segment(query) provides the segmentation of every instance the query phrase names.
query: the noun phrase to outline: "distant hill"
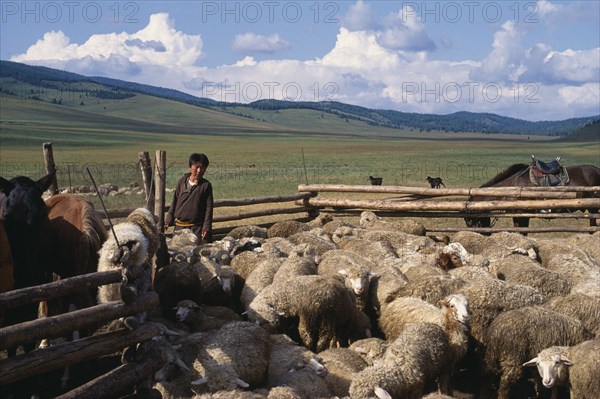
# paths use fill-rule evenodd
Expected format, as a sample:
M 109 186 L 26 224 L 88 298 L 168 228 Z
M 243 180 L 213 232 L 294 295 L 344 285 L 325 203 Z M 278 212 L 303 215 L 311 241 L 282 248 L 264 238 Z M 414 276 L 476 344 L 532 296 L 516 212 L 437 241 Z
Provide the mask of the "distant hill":
M 303 110 L 312 111 L 328 122 L 320 124 L 329 131 L 341 125 L 330 122 L 333 117 L 346 122 L 354 121 L 367 126 L 425 132 L 435 131 L 446 132 L 501 133 L 527 135 L 568 136 L 600 120 L 600 116 L 567 119 L 562 121 L 545 121 L 533 122 L 487 113 L 458 112 L 446 115 L 409 113 L 392 110 L 373 109 L 333 101 L 315 102 L 298 102 L 275 100 L 261 100 L 248 104 L 218 102 L 211 99 L 197 97 L 175 90 L 103 77 L 91 77 L 45 67 L 33 66 L 7 61 L 0 61 L 0 89 L 1 93 L 32 100 L 67 106 L 85 106 L 92 100 L 97 105 L 107 107 L 102 101 L 126 100 L 142 95 L 165 99 L 219 112 L 256 120 L 262 125 L 271 124 L 277 119 L 277 125 L 271 128 L 298 129 L 297 125 L 285 125 L 291 118 L 272 118 L 272 113 L 289 110 Z M 316 130 L 308 126 L 307 130 Z M 589 137 L 582 133 L 580 137 Z
M 598 119 L 577 130 L 573 133 L 561 139 L 562 141 L 585 142 L 596 142 L 600 145 L 600 119 Z

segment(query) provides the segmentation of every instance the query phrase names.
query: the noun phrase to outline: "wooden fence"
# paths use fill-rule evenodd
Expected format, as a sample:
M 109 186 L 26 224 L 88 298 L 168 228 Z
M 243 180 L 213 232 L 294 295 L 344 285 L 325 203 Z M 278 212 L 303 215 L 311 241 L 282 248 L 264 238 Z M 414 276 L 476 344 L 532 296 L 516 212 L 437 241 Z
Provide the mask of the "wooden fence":
M 60 398 L 112 398 L 117 394 L 130 395 L 137 383 L 143 382 L 167 363 L 166 354 L 150 340 L 161 333 L 159 327 L 153 324 L 144 324 L 134 330 L 122 329 L 108 332 L 51 346 L 4 359 L 0 363 L 0 387 L 9 384 L 50 371 L 76 365 L 88 360 L 120 351 L 127 347 L 141 343 L 152 356 L 148 355 L 118 367 L 109 373 L 98 377 L 75 389 L 64 394 Z M 42 318 L 22 323 L 0 328 L 0 351 L 45 339 L 58 338 L 84 328 L 94 329 L 113 320 L 155 308 L 159 303 L 158 294 L 149 292 L 128 304 L 121 301 L 111 302 L 55 316 Z M 0 294 L 0 312 L 26 304 L 47 301 L 78 292 L 83 287 L 89 287 L 121 282 L 122 274 L 120 270 L 93 273 L 60 280 L 52 283 L 10 291 Z
M 509 218 L 588 219 L 599 219 L 600 198 L 576 198 L 581 193 L 600 193 L 600 186 L 583 187 L 577 186 L 547 187 L 462 188 L 452 189 L 438 189 L 396 186 L 340 185 L 315 184 L 298 186 L 299 191 L 313 194 L 303 201 L 297 201 L 297 205 L 308 207 L 312 206 L 335 213 L 358 213 L 364 210 L 372 210 L 391 217 L 436 218 L 455 218 L 476 217 Z M 598 226 L 585 227 L 581 226 L 527 227 L 480 228 L 468 227 L 436 227 L 431 225 L 426 227 L 428 232 L 454 232 L 468 230 L 479 232 L 492 232 L 507 231 L 529 233 L 540 232 L 594 232 L 600 230 Z M 359 193 L 395 195 L 394 197 L 381 199 L 342 199 L 317 197 L 318 193 L 330 192 L 354 194 Z M 498 197 L 496 200 L 470 201 L 470 196 Z M 593 212 L 562 213 L 565 210 L 573 211 L 591 209 L 597 211 Z M 543 210 L 550 212 L 539 213 Z

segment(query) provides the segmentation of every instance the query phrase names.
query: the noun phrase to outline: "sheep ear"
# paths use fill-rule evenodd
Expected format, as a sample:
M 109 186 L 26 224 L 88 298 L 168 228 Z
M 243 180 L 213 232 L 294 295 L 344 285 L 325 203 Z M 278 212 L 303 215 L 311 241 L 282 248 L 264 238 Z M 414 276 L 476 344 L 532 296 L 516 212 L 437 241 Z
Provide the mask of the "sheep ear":
M 203 377 L 201 378 L 200 378 L 191 382 L 192 385 L 202 385 L 208 383 L 208 377 Z
M 567 366 L 572 366 L 573 364 L 573 362 L 569 360 L 566 356 L 562 355 L 560 357 L 561 362 Z
M 368 274 L 369 277 L 375 278 L 379 278 L 380 276 L 379 274 L 375 272 L 369 271 Z
M 378 399 L 392 399 L 392 397 L 387 391 L 382 388 L 378 386 L 377 385 L 374 389 L 374 392 Z
M 347 276 L 348 274 L 348 272 L 344 269 L 340 269 L 339 271 L 338 269 L 338 273 L 343 276 Z
M 534 366 L 537 364 L 538 358 L 539 357 L 536 357 L 522 364 L 523 367 Z
M 248 388 L 249 386 L 250 385 L 241 379 L 240 378 L 236 378 L 235 381 L 237 385 L 243 388 Z

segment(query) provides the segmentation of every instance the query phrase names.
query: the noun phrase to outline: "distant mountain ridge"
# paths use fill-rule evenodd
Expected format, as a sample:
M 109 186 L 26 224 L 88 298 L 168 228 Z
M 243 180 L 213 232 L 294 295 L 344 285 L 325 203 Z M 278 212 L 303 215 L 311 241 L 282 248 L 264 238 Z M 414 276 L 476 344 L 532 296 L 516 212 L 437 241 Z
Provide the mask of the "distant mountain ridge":
M 392 110 L 374 109 L 334 101 L 312 102 L 303 102 L 276 100 L 260 100 L 247 104 L 222 102 L 194 96 L 176 90 L 103 77 L 92 77 L 50 68 L 0 60 L 0 79 L 12 79 L 37 87 L 59 90 L 64 90 L 64 83 L 92 83 L 104 87 L 94 88 L 97 98 L 125 98 L 140 94 L 157 97 L 223 112 L 229 112 L 228 108 L 237 107 L 267 111 L 275 111 L 291 109 L 307 109 L 335 115 L 342 118 L 362 121 L 370 125 L 398 129 L 414 129 L 422 131 L 471 132 L 478 133 L 501 133 L 531 135 L 567 136 L 585 127 L 600 121 L 600 115 L 590 117 L 574 118 L 558 121 L 541 121 L 535 122 L 512 118 L 490 113 L 475 113 L 463 111 L 446 115 L 411 113 Z M 2 88 L 7 94 L 18 94 L 6 91 Z

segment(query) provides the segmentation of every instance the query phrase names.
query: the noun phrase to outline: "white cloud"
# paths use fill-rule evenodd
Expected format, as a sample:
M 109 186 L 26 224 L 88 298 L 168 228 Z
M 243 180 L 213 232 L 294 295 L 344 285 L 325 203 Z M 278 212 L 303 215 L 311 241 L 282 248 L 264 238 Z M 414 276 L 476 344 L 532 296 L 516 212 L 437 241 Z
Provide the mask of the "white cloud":
M 341 18 L 342 26 L 345 28 L 352 31 L 369 30 L 376 30 L 378 27 L 370 5 L 361 0 L 359 0 L 351 6 L 350 6 L 346 14 Z
M 177 66 L 182 67 L 194 65 L 201 55 L 202 49 L 202 41 L 200 36 L 188 35 L 175 30 L 166 13 L 159 13 L 151 16 L 148 25 L 140 31 L 130 34 L 124 32 L 120 33 L 98 34 L 93 35 L 84 43 L 80 45 L 70 43 L 70 39 L 62 31 L 45 33 L 44 37 L 28 48 L 26 53 L 10 58 L 14 61 L 38 64 L 69 65 L 78 68 L 74 72 L 83 72 L 93 70 L 104 71 L 103 75 L 116 72 L 120 75 L 126 75 L 137 68 L 126 67 L 124 72 L 119 73 L 119 64 L 126 64 L 124 60 L 136 64 L 140 68 L 144 65 L 161 65 L 167 67 Z
M 287 41 L 283 40 L 278 34 L 273 34 L 268 36 L 260 35 L 249 32 L 236 35 L 232 43 L 232 49 L 237 52 L 243 54 L 266 53 L 270 54 L 282 51 L 287 49 L 291 46 Z
M 545 43 L 524 46 L 523 26 L 511 21 L 503 23 L 494 35 L 489 54 L 481 60 L 466 60 L 452 61 L 428 59 L 428 51 L 434 47 L 421 20 L 404 9 L 376 21 L 372 14 L 366 14 L 362 25 L 352 12 L 370 12 L 370 5 L 360 0 L 351 8 L 337 34 L 335 45 L 320 57 L 310 60 L 282 59 L 256 60 L 251 53 L 280 51 L 290 45 L 277 35 L 264 36 L 248 33 L 236 37 L 234 44 L 242 54 L 236 62 L 209 68 L 197 64 L 203 52 L 201 35 L 189 35 L 177 30 L 167 14 L 153 14 L 145 28 L 133 33 L 94 34 L 81 44 L 74 43 L 61 31 L 48 32 L 24 53 L 11 60 L 48 66 L 91 75 L 100 75 L 181 90 L 190 94 L 222 101 L 248 102 L 266 98 L 311 101 L 334 100 L 369 107 L 394 109 L 409 112 L 445 114 L 458 111 L 489 112 L 526 119 L 563 119 L 569 117 L 597 114 L 600 102 L 600 48 L 586 50 L 556 49 Z

